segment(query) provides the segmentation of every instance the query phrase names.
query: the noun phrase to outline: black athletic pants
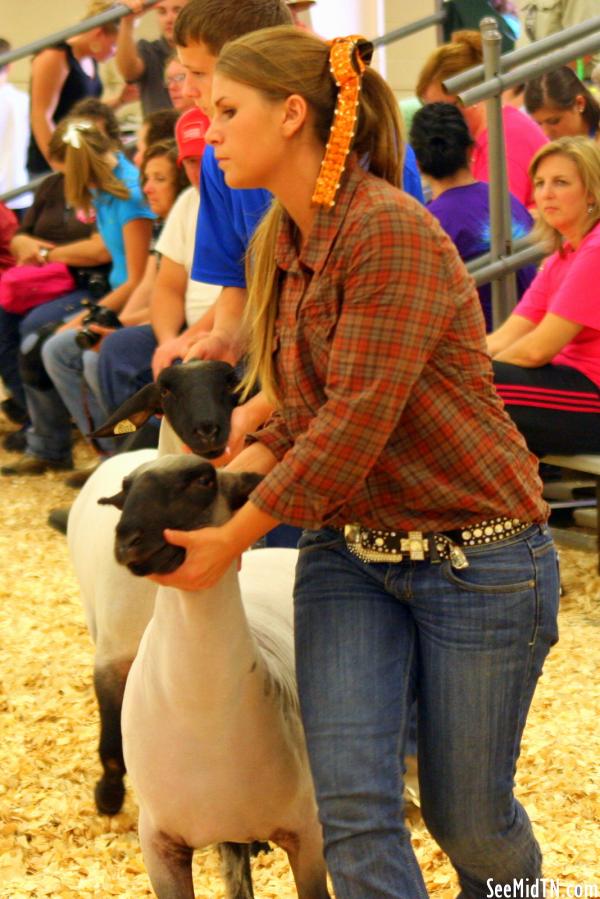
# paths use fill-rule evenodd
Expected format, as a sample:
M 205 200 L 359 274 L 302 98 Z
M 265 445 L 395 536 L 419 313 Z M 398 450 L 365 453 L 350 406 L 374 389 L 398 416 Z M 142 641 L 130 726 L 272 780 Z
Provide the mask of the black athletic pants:
M 600 453 L 600 388 L 578 370 L 567 366 L 550 364 L 536 368 L 528 368 L 501 362 L 493 361 L 496 390 L 503 400 L 507 411 L 523 435 L 530 450 L 539 457 L 548 454 Z

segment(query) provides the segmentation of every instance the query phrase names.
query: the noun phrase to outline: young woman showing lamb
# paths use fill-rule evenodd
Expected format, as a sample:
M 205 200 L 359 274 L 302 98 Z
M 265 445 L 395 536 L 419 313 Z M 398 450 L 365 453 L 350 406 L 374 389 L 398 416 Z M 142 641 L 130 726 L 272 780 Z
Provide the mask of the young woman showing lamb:
M 162 586 L 199 592 L 217 584 L 243 550 L 281 522 L 304 527 L 294 588 L 296 660 L 301 710 L 323 829 L 326 859 L 338 899 L 425 899 L 428 893 L 402 817 L 402 763 L 410 708 L 417 697 L 421 807 L 425 823 L 455 867 L 464 899 L 484 896 L 489 878 L 500 884 L 541 876 L 541 852 L 525 810 L 514 796 L 513 784 L 522 730 L 544 660 L 557 635 L 558 581 L 556 559 L 535 462 L 494 390 L 479 299 L 451 241 L 430 214 L 400 189 L 402 136 L 394 94 L 368 63 L 373 46 L 354 35 L 327 43 L 297 28 L 260 29 L 225 45 L 218 58 L 212 94 L 215 113 L 206 136 L 230 188 L 270 190 L 276 199 L 260 224 L 251 247 L 247 317 L 250 353 L 246 386 L 259 382 L 277 411 L 226 469 L 265 474 L 246 502 L 225 524 L 190 532 L 165 531 L 166 539 L 187 551 L 184 563 L 174 573 L 155 576 Z

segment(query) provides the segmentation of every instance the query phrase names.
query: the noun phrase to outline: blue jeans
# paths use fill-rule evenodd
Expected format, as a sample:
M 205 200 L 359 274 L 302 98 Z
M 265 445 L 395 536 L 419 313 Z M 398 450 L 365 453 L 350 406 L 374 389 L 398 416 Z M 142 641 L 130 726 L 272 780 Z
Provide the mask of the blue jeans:
M 533 526 L 519 536 L 488 546 L 465 549 L 470 567 L 455 571 L 448 562 L 363 563 L 347 549 L 340 533 L 330 529 L 303 533 L 295 585 L 296 662 L 302 713 L 324 835 L 326 858 L 338 899 L 425 899 L 427 894 L 403 818 L 403 765 L 411 703 L 417 699 L 420 792 L 424 822 L 457 870 L 464 898 L 481 899 L 487 894 L 486 879 L 503 884 L 517 877 L 540 877 L 541 854 L 526 813 L 512 793 L 522 731 L 538 677 L 550 646 L 556 641 L 559 583 L 556 553 L 547 527 Z
M 80 307 L 80 301 L 85 295 L 84 290 L 77 290 L 60 298 L 40 305 L 25 315 L 13 314 L 0 308 L 0 376 L 13 397 L 23 407 L 26 403 L 25 394 L 18 367 L 18 354 L 20 341 L 27 335 L 36 331 L 47 322 L 59 321 Z
M 153 381 L 151 365 L 152 357 L 157 345 L 152 329 L 149 324 L 118 329 L 103 339 L 99 355 L 98 376 L 101 393 L 107 408 L 111 413 L 143 387 Z
M 91 349 L 81 349 L 76 342 L 77 330 L 73 329 L 55 334 L 48 339 L 42 348 L 42 356 L 45 368 L 55 386 L 56 392 L 83 436 L 102 424 L 109 415 L 99 394 L 98 375 L 98 353 Z M 110 454 L 115 451 L 115 440 L 107 438 L 96 441 L 103 453 Z

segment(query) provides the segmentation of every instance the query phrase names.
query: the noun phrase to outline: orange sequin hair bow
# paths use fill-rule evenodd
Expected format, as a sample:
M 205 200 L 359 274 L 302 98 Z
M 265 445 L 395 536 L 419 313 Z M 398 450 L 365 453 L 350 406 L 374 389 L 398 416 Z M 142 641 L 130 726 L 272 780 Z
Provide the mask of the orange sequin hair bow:
M 330 47 L 329 64 L 331 74 L 338 88 L 338 92 L 334 115 L 329 137 L 312 198 L 312 203 L 332 207 L 335 203 L 335 199 L 355 131 L 358 111 L 362 74 L 372 57 L 373 45 L 359 34 L 336 38 L 328 42 Z

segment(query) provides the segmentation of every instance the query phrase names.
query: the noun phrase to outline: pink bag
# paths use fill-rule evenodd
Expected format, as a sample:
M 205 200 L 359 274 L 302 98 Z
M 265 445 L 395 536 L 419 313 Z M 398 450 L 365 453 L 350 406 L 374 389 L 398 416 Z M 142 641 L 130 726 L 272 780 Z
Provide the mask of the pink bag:
M 28 265 L 14 266 L 5 271 L 0 278 L 0 306 L 8 312 L 15 314 L 24 314 L 33 308 L 44 303 L 62 296 L 76 289 L 76 283 L 68 267 L 64 263 L 55 262 L 40 266 Z

